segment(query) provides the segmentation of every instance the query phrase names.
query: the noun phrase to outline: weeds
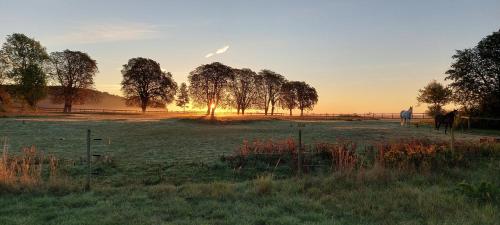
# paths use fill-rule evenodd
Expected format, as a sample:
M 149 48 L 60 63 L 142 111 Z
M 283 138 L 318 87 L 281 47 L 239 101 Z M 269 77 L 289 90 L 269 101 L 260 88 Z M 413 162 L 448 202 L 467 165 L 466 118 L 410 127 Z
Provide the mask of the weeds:
M 0 161 L 0 192 L 22 192 L 27 191 L 32 192 L 36 191 L 49 190 L 56 193 L 66 192 L 71 185 L 67 179 L 63 179 L 58 173 L 59 167 L 59 162 L 57 158 L 53 156 L 45 157 L 42 151 L 37 150 L 35 146 L 23 148 L 20 155 L 9 155 L 7 142 L 5 138 Z M 49 178 L 44 180 L 45 175 Z M 45 166 L 47 169 L 43 170 Z
M 492 143 L 480 144 L 465 142 L 457 143 L 454 151 L 448 148 L 448 142 L 434 142 L 424 139 L 401 140 L 397 142 L 382 143 L 366 147 L 365 151 L 359 152 L 355 143 L 346 141 L 335 143 L 318 143 L 300 152 L 302 164 L 298 163 L 299 148 L 291 138 L 278 141 L 264 141 L 256 140 L 252 142 L 244 141 L 242 145 L 236 152 L 229 156 L 223 156 L 222 161 L 226 162 L 232 168 L 238 171 L 245 169 L 263 172 L 275 171 L 280 167 L 288 167 L 295 171 L 301 164 L 303 172 L 311 172 L 322 168 L 338 174 L 350 174 L 356 171 L 360 180 L 365 180 L 369 175 L 385 179 L 387 171 L 428 173 L 449 168 L 462 168 L 469 167 L 476 160 L 483 157 L 496 157 L 500 155 L 500 145 Z

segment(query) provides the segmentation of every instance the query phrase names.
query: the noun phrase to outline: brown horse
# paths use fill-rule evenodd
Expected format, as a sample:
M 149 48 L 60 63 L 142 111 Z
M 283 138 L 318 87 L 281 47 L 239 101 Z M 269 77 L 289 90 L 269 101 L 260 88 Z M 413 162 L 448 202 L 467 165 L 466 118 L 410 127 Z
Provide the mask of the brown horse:
M 435 116 L 435 129 L 438 130 L 442 124 L 445 126 L 445 135 L 447 132 L 447 130 L 449 126 L 451 130 L 454 123 L 455 118 L 458 113 L 457 109 L 450 112 L 443 115 L 444 114 L 439 114 Z

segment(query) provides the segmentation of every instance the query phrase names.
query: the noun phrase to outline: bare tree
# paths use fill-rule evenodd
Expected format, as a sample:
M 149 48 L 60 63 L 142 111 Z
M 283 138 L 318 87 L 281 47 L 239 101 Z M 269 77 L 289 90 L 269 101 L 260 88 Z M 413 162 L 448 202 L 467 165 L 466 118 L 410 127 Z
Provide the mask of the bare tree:
M 298 104 L 297 91 L 297 89 L 300 84 L 300 82 L 294 81 L 289 81 L 291 82 L 287 82 L 282 85 L 280 94 L 280 98 L 279 102 L 283 109 L 288 109 L 289 111 L 289 115 L 292 116 L 292 110 L 296 108 Z
M 139 57 L 130 59 L 127 64 L 123 65 L 122 73 L 123 77 L 123 81 L 121 82 L 122 90 L 125 95 L 127 105 L 139 105 L 144 113 L 147 107 L 164 107 L 173 101 L 177 89 L 177 85 L 169 72 L 163 72 L 161 69 L 160 64 L 153 60 Z
M 189 97 L 189 95 L 186 83 L 182 82 L 180 87 L 179 90 L 178 97 L 177 95 L 176 105 L 183 108 L 183 111 L 185 111 L 185 109 L 190 100 Z
M 253 71 L 247 68 L 242 69 L 234 69 L 234 75 L 229 85 L 235 107 L 237 108 L 237 114 L 241 113 L 244 114 L 246 109 L 247 109 L 255 102 L 258 95 L 258 92 L 256 88 L 256 80 L 257 74 Z
M 233 69 L 230 67 L 218 62 L 215 62 L 210 64 L 201 65 L 191 72 L 188 78 L 190 86 L 189 89 L 194 102 L 199 105 L 207 105 L 207 115 L 214 116 L 215 109 L 224 101 L 228 84 L 234 75 Z
M 92 87 L 94 83 L 93 79 L 98 70 L 97 63 L 86 53 L 75 51 L 66 50 L 61 52 L 54 52 L 50 54 L 51 69 L 50 74 L 57 83 L 58 85 L 55 90 L 53 101 L 56 102 L 64 102 L 64 112 L 71 112 L 73 103 L 83 104 L 89 96 L 85 89 L 93 88 Z
M 303 116 L 303 112 L 304 110 L 313 109 L 314 105 L 318 102 L 318 95 L 315 89 L 306 83 L 304 82 L 296 82 L 297 100 L 298 107 L 302 113 L 299 115 Z
M 259 79 L 261 83 L 261 101 L 263 101 L 263 106 L 266 116 L 271 106 L 271 115 L 275 114 L 274 113 L 276 103 L 279 101 L 279 96 L 281 89 L 281 85 L 287 80 L 283 76 L 270 70 L 265 69 L 259 72 Z

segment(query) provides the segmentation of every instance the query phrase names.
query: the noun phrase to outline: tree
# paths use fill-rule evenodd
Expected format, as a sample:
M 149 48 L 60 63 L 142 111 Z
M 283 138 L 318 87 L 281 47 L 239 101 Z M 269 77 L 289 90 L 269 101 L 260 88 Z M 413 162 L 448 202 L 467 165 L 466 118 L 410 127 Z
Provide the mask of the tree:
M 7 92 L 5 91 L 3 87 L 3 83 L 7 76 L 6 72 L 7 70 L 7 65 L 6 61 L 2 55 L 0 53 L 0 111 L 2 111 L 4 107 L 2 106 L 8 103 L 8 99 L 9 99 Z
M 417 98 L 418 102 L 423 103 L 429 104 L 428 109 L 428 114 L 434 116 L 442 113 L 443 111 L 442 107 L 447 104 L 451 101 L 452 91 L 448 88 L 437 82 L 437 81 L 433 80 L 422 89 L 419 90 L 419 94 Z
M 7 70 L 8 66 L 6 60 L 0 53 L 0 89 L 2 86 L 4 81 L 7 77 Z
M 16 95 L 33 108 L 36 108 L 37 103 L 47 95 L 47 77 L 45 72 L 39 66 L 34 64 L 30 64 L 27 68 L 22 69 L 22 68 L 13 71 L 22 75 L 17 77 L 13 80 L 17 83 L 15 90 L 16 90 Z
M 173 101 L 177 89 L 177 85 L 173 79 L 171 73 L 162 71 L 159 63 L 151 59 L 138 57 L 130 59 L 127 64 L 123 65 L 122 73 L 123 77 L 123 81 L 121 83 L 123 92 L 125 96 L 127 105 L 137 105 L 141 107 L 143 113 L 146 112 L 146 107 L 164 107 Z
M 190 85 L 189 89 L 194 102 L 199 105 L 207 105 L 207 115 L 214 116 L 215 109 L 224 101 L 227 90 L 227 86 L 234 75 L 234 70 L 230 67 L 218 62 L 216 62 L 209 64 L 201 65 L 191 72 L 188 78 Z
M 176 102 L 176 105 L 183 108 L 183 111 L 185 111 L 185 109 L 190 100 L 189 98 L 188 91 L 186 83 L 182 82 L 180 87 Z
M 297 97 L 297 103 L 299 110 L 300 108 L 301 114 L 299 115 L 303 116 L 303 111 L 306 110 L 312 110 L 314 106 L 318 101 L 318 95 L 315 89 L 306 83 L 304 82 L 296 82 L 295 85 L 296 85 Z
M 283 84 L 281 88 L 280 94 L 280 98 L 279 102 L 283 109 L 288 109 L 289 111 L 289 115 L 292 116 L 292 110 L 296 108 L 298 104 L 297 99 L 297 86 L 298 88 L 300 82 L 295 81 L 291 81 Z
M 94 82 L 93 79 L 98 70 L 97 63 L 88 54 L 78 51 L 66 50 L 62 52 L 54 52 L 50 54 L 51 68 L 51 76 L 59 85 L 56 89 L 53 100 L 56 102 L 64 102 L 64 112 L 71 112 L 72 106 L 74 102 L 83 104 L 88 97 L 86 89 L 92 88 Z
M 237 109 L 237 114 L 241 113 L 244 114 L 246 109 L 248 109 L 256 100 L 258 93 L 256 89 L 256 80 L 257 74 L 250 69 L 245 68 L 243 69 L 234 69 L 234 75 L 229 84 L 230 90 L 232 94 L 234 105 Z
M 43 65 L 49 58 L 45 48 L 37 41 L 22 34 L 16 33 L 7 36 L 6 41 L 2 46 L 1 53 L 10 70 L 8 72 L 10 77 L 21 76 L 13 70 L 20 70 L 16 72 L 26 71 L 30 65 L 38 65 L 41 69 Z
M 279 99 L 280 89 L 281 91 L 281 85 L 286 81 L 283 76 L 270 70 L 265 69 L 259 72 L 259 76 L 260 76 L 259 80 L 261 81 L 261 99 L 263 102 L 263 106 L 266 116 L 271 106 L 271 115 L 274 115 L 275 106 Z
M 15 33 L 7 36 L 6 41 L 2 46 L 0 53 L 0 58 L 2 58 L 4 74 L 13 81 L 16 86 L 16 94 L 18 98 L 26 101 L 30 106 L 35 107 L 38 101 L 46 95 L 46 91 L 47 77 L 44 71 L 44 65 L 48 59 L 48 55 L 45 48 L 37 41 L 23 34 Z
M 458 50 L 453 57 L 453 62 L 450 69 L 446 72 L 447 75 L 446 80 L 451 80 L 450 86 L 453 91 L 453 98 L 456 103 L 463 105 L 465 110 L 472 114 L 479 114 L 487 116 L 500 116 L 500 31 L 497 31 L 481 40 L 476 47 L 470 49 Z

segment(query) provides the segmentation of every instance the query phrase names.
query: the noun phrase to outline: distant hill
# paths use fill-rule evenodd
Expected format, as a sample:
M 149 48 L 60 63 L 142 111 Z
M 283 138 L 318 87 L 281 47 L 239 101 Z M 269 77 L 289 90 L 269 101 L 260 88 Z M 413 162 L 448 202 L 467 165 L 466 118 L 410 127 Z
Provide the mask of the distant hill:
M 105 109 L 128 110 L 139 110 L 139 107 L 134 107 L 126 106 L 124 98 L 120 96 L 111 94 L 109 93 L 91 89 L 86 89 L 86 90 L 92 98 L 83 104 L 73 104 L 73 109 Z M 38 103 L 38 107 L 45 108 L 63 108 L 63 103 L 53 103 L 54 93 L 57 86 L 48 86 L 48 96 L 42 100 Z M 1 87 L 6 91 L 12 95 L 14 91 L 14 87 L 11 85 L 5 85 Z M 11 106 L 20 107 L 20 104 L 13 99 L 11 100 Z M 159 108 L 154 110 L 160 110 Z
M 72 108 L 79 109 L 77 108 L 84 109 L 132 109 L 136 110 L 140 108 L 136 107 L 132 107 L 126 106 L 125 101 L 123 97 L 111 94 L 107 92 L 103 92 L 96 90 L 90 89 L 86 89 L 91 93 L 92 99 L 84 103 L 86 104 L 74 104 Z M 52 102 L 55 86 L 51 86 L 49 89 L 49 94 L 46 98 L 39 102 L 38 106 L 44 108 L 63 108 L 64 104 L 62 103 L 56 103 Z

